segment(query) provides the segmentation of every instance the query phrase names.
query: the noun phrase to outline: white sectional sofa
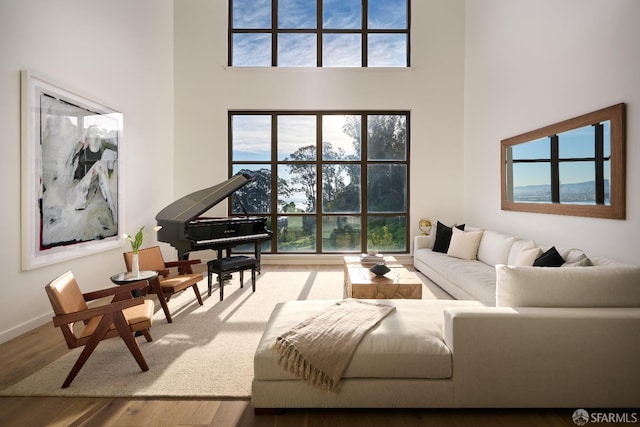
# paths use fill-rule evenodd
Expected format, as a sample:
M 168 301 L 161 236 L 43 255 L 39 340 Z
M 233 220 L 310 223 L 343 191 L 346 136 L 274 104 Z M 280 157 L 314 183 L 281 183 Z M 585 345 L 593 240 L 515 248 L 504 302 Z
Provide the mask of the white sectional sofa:
M 274 309 L 255 354 L 252 402 L 257 411 L 268 408 L 481 408 L 531 407 L 604 408 L 640 407 L 640 268 L 603 259 L 589 259 L 580 251 L 560 250 L 573 265 L 595 264 L 595 266 L 535 267 L 527 265 L 540 251 L 527 252 L 533 244 L 491 232 L 473 230 L 481 234 L 474 259 L 463 260 L 445 253 L 431 253 L 429 238 L 416 238 L 415 266 L 459 300 L 387 300 L 397 309 L 371 330 L 359 345 L 336 393 L 324 391 L 304 383 L 279 366 L 273 344 L 278 336 L 299 322 L 329 306 L 336 301 L 295 301 L 281 303 Z M 469 255 L 465 244 L 453 251 L 460 255 Z M 473 236 L 465 233 L 464 240 Z
M 414 241 L 414 267 L 455 298 L 459 300 L 477 300 L 489 306 L 496 306 L 496 265 L 503 264 L 515 266 L 532 266 L 537 257 L 551 248 L 547 246 L 539 247 L 534 241 L 501 234 L 493 231 L 467 227 L 466 232 L 479 233 L 481 237 L 475 251 L 471 250 L 472 259 L 464 259 L 447 253 L 433 251 L 437 233 L 425 236 L 415 236 Z M 557 248 L 558 252 L 565 261 L 561 268 L 580 266 L 623 266 L 622 263 L 603 257 L 589 257 L 580 249 Z

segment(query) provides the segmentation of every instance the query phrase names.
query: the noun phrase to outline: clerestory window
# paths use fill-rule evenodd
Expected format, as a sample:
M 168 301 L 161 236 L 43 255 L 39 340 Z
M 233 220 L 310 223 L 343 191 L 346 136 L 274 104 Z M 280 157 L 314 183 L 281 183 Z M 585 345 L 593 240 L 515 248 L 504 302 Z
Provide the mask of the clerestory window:
M 265 242 L 262 251 L 276 253 L 358 253 L 370 250 L 398 253 L 408 253 L 409 171 L 409 113 L 405 111 L 370 112 L 366 111 L 332 112 L 282 111 L 230 111 L 229 116 L 229 176 L 247 172 L 254 177 L 253 181 L 234 193 L 229 209 L 229 215 L 242 215 L 245 208 L 250 215 L 266 216 L 274 234 L 271 242 Z
M 229 0 L 228 66 L 237 67 L 410 67 L 410 0 Z

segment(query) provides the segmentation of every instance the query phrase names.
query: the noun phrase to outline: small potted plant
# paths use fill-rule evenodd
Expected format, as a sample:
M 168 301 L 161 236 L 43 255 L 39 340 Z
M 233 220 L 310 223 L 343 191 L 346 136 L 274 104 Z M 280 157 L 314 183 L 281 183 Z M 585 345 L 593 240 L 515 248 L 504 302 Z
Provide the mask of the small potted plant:
M 138 252 L 142 245 L 144 237 L 144 230 L 145 226 L 141 226 L 137 232 L 134 236 L 127 234 L 122 234 L 122 239 L 129 240 L 132 250 L 133 254 L 132 261 L 132 273 L 135 277 L 139 275 L 139 269 Z M 153 231 L 156 232 L 161 229 L 161 225 L 153 227 Z

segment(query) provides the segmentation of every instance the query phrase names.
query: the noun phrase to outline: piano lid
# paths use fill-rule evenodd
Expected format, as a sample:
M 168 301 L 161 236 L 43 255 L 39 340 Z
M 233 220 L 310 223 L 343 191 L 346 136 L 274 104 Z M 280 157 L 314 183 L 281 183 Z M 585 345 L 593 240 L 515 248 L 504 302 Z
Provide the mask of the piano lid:
M 253 177 L 247 174 L 239 174 L 221 183 L 205 189 L 194 192 L 177 200 L 164 208 L 156 215 L 155 220 L 160 221 L 187 222 L 197 217 L 232 194 L 232 193 L 253 180 Z

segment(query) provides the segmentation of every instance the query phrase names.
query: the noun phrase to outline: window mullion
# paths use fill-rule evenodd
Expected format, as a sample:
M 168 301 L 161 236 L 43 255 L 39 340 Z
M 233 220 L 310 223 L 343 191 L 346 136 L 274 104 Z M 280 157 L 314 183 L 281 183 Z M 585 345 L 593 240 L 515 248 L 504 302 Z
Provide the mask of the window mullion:
M 278 222 L 278 171 L 277 148 L 277 140 L 278 136 L 277 127 L 277 114 L 271 114 L 271 157 L 270 161 L 271 173 L 271 227 L 273 235 L 271 241 L 271 253 L 277 253 L 278 235 L 279 231 L 277 226 Z
M 553 135 L 550 137 L 551 151 L 551 201 L 554 203 L 560 203 L 560 188 L 559 165 L 559 139 L 558 135 Z
M 368 0 L 362 0 L 362 26 L 361 51 L 361 67 L 368 67 Z
M 232 48 L 233 44 L 233 33 L 234 35 L 233 26 L 233 1 L 229 2 L 228 25 L 228 31 L 227 52 L 228 56 L 227 61 L 228 66 L 231 67 L 232 65 L 233 52 Z
M 278 63 L 277 61 L 278 43 L 278 0 L 272 0 L 272 12 L 271 35 L 272 39 L 271 48 L 271 63 L 272 67 L 277 67 Z
M 596 204 L 601 205 L 605 204 L 604 165 L 604 133 L 603 126 L 600 122 L 594 125 L 595 135 L 595 142 L 594 140 L 595 148 L 595 200 Z
M 411 33 L 409 30 L 411 27 L 411 1 L 409 0 L 407 2 L 407 21 L 406 34 L 407 38 L 406 59 L 406 66 L 409 67 L 411 66 L 411 61 L 410 63 L 411 57 L 410 53 L 411 49 Z
M 361 246 L 364 252 L 368 251 L 367 241 L 368 229 L 368 188 L 367 184 L 368 180 L 368 162 L 367 160 L 368 156 L 367 151 L 368 135 L 367 131 L 368 127 L 368 116 L 364 113 L 361 117 L 361 145 L 360 149 L 361 185 L 361 194 L 362 198 L 361 203 L 361 228 L 362 232 L 361 241 Z
M 410 130 L 410 116 L 408 113 L 406 116 L 405 130 L 406 136 L 406 152 L 404 161 L 405 167 L 405 213 L 404 211 L 406 225 L 405 228 L 405 248 L 409 251 L 410 239 L 410 228 L 409 224 L 411 207 L 410 198 L 410 166 L 409 162 L 410 156 L 410 149 L 411 145 L 409 128 Z
M 322 18 L 323 10 L 323 0 L 317 0 L 317 20 L 316 27 L 317 35 L 316 39 L 317 51 L 316 55 L 317 61 L 317 67 L 323 67 L 323 33 L 324 35 L 323 26 L 323 16 Z
M 322 146 L 322 117 L 320 114 L 316 114 L 316 210 L 315 214 L 316 222 L 316 253 L 322 253 L 323 249 L 322 245 L 323 229 L 322 219 L 324 215 L 322 203 L 323 197 L 323 187 L 322 183 L 323 178 L 322 167 L 324 163 L 322 156 L 323 147 Z

